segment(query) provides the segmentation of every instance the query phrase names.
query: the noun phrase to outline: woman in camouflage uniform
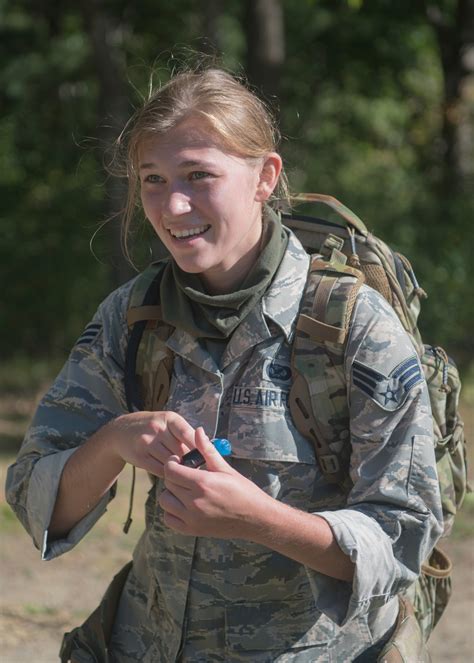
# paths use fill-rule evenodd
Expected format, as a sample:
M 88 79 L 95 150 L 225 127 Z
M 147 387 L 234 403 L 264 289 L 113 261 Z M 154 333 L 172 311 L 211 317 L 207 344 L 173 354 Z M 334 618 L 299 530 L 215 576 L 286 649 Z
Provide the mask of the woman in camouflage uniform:
M 168 400 L 162 411 L 127 412 L 124 391 L 125 352 L 129 333 L 126 316 L 134 280 L 112 293 L 102 304 L 73 349 L 64 368 L 41 403 L 16 463 L 9 469 L 7 497 L 46 560 L 72 549 L 104 512 L 126 463 L 146 470 L 154 479 L 146 506 L 146 528 L 114 604 L 111 635 L 84 628 L 72 633 L 63 650 L 63 660 L 132 662 L 263 661 L 295 662 L 375 660 L 398 618 L 398 594 L 416 579 L 421 564 L 442 530 L 427 391 L 417 362 L 409 388 L 390 391 L 388 408 L 359 379 L 366 366 L 392 378 L 396 367 L 413 360 L 414 349 L 392 310 L 376 292 L 363 286 L 355 304 L 344 363 L 350 392 L 353 489 L 345 500 L 320 472 L 311 444 L 297 431 L 288 410 L 291 341 L 310 258 L 270 206 L 285 194 L 285 184 L 274 125 L 264 105 L 240 83 L 219 69 L 179 74 L 150 97 L 121 138 L 127 149 L 130 196 L 125 225 L 130 222 L 138 192 L 145 215 L 172 256 L 163 269 L 159 292 L 163 318 L 175 330 L 163 344 L 174 353 L 173 371 Z M 209 440 L 216 436 L 229 437 L 234 448 L 230 461 L 221 458 Z M 205 470 L 182 466 L 181 456 L 197 447 L 206 460 Z M 110 595 L 105 609 L 110 620 Z

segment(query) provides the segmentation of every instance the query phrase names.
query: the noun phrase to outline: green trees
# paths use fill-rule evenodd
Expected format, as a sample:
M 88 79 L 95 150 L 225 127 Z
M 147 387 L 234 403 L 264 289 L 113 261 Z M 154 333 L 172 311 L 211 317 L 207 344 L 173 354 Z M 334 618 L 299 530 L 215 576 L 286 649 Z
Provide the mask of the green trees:
M 407 254 L 417 268 L 419 280 L 430 295 L 421 317 L 429 338 L 442 341 L 462 364 L 467 362 L 473 319 L 470 293 L 473 201 L 474 11 L 472 0 L 442 0 L 431 3 L 348 0 L 231 0 L 227 3 L 180 0 L 173 2 L 114 0 L 88 0 L 77 4 L 63 0 L 0 0 L 0 100 L 3 113 L 0 121 L 1 267 L 3 279 L 1 345 L 3 355 L 22 353 L 44 355 L 65 353 L 111 285 L 127 279 L 130 273 L 120 256 L 116 217 L 99 229 L 106 219 L 120 210 L 124 184 L 113 180 L 103 168 L 104 146 L 110 143 L 142 94 L 146 94 L 150 75 L 167 78 L 171 52 L 179 53 L 181 44 L 200 51 L 222 50 L 224 64 L 236 70 L 241 64 L 279 114 L 285 139 L 282 145 L 294 190 L 312 190 L 336 195 L 363 217 L 369 227 Z M 144 236 L 137 254 L 138 262 L 147 262 L 147 240 Z

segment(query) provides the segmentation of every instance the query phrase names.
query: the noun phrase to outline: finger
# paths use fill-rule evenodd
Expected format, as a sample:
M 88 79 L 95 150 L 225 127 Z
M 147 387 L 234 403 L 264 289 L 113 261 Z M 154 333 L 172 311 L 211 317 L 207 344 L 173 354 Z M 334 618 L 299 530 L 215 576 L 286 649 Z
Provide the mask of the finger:
M 206 469 L 209 471 L 219 471 L 232 473 L 232 469 L 229 464 L 228 464 L 210 441 L 208 437 L 201 426 L 196 430 L 195 439 L 196 446 L 206 461 Z
M 165 465 L 164 470 L 165 487 L 173 494 L 175 495 L 185 504 L 186 493 L 189 493 L 195 481 L 195 475 L 188 477 L 182 477 L 180 474 L 180 468 L 189 469 L 181 465 L 180 460 L 177 456 L 171 456 Z
M 130 460 L 130 464 L 153 475 L 158 477 L 163 478 L 163 463 L 147 453 L 141 453 L 140 455 Z
M 187 453 L 188 449 L 183 445 L 178 444 L 175 438 L 169 434 L 162 433 L 151 441 L 148 446 L 148 453 L 163 464 L 169 460 L 170 456 L 175 455 L 181 458 L 182 452 L 182 448 L 184 448 L 184 453 Z
M 169 483 L 189 490 L 193 488 L 199 480 L 199 469 L 192 468 L 181 464 L 178 456 L 171 456 L 164 466 L 164 471 L 165 485 Z
M 179 517 L 183 515 L 185 508 L 183 504 L 179 498 L 169 490 L 165 488 L 162 492 L 158 500 L 158 502 L 161 507 L 165 512 L 174 516 Z
M 213 447 L 212 442 L 211 444 L 210 439 L 205 432 L 203 427 L 201 426 L 196 429 L 194 437 L 194 441 L 196 446 L 200 451 L 205 448 L 209 446 Z
M 188 534 L 187 527 L 186 523 L 180 518 L 168 513 L 164 513 L 164 517 L 163 519 L 166 526 L 175 531 L 182 534 Z
M 168 430 L 180 446 L 185 444 L 186 450 L 192 450 L 195 446 L 195 430 L 183 417 L 176 413 L 170 413 L 168 420 Z M 181 453 L 185 453 L 186 451 L 181 450 Z
M 193 448 L 180 441 L 172 434 L 168 428 L 163 429 L 165 430 L 161 430 L 148 439 L 147 443 L 150 453 L 164 462 L 168 459 L 170 455 L 176 455 L 181 456 L 189 451 Z
M 140 468 L 153 475 L 158 477 L 163 478 L 164 474 L 164 464 L 155 458 L 151 455 L 147 454 L 142 461 L 138 460 L 135 464 L 136 467 Z

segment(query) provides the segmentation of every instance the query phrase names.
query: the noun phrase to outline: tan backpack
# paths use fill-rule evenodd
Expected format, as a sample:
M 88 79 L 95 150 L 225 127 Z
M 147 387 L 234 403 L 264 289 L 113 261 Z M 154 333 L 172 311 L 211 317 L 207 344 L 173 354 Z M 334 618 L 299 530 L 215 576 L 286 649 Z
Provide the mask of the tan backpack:
M 343 368 L 346 341 L 353 307 L 360 287 L 365 283 L 380 292 L 396 312 L 419 354 L 428 386 L 433 414 L 434 438 L 446 536 L 450 533 L 455 515 L 462 503 L 467 489 L 466 457 L 463 424 L 458 411 L 461 384 L 456 366 L 442 348 L 423 344 L 417 325 L 421 302 L 426 295 L 419 285 L 409 261 L 367 230 L 363 222 L 350 210 L 334 198 L 319 194 L 301 194 L 295 198 L 295 202 L 317 202 L 330 206 L 339 216 L 336 222 L 293 214 L 282 214 L 282 222 L 293 230 L 312 257 L 292 348 L 292 387 L 290 393 L 290 409 L 296 427 L 313 444 L 317 460 L 327 481 L 336 484 L 347 494 L 351 486 L 349 477 L 350 443 L 347 386 Z M 159 303 L 159 287 L 164 261 L 151 264 L 137 280 L 131 295 L 128 322 L 131 330 L 126 359 L 125 378 L 127 401 L 130 410 L 160 410 L 167 400 L 174 357 L 165 342 L 174 329 L 162 321 Z M 446 606 L 451 592 L 451 562 L 436 548 L 424 565 L 422 574 L 409 593 L 426 641 Z M 313 411 L 314 393 L 318 395 L 318 414 Z M 127 531 L 131 521 L 130 513 L 126 525 Z

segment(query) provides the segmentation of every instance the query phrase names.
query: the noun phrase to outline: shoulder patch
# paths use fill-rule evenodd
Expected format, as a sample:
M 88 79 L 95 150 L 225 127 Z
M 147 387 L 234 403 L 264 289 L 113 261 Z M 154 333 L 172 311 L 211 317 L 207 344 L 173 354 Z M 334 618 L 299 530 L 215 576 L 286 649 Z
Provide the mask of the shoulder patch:
M 102 323 L 91 323 L 87 325 L 82 334 L 77 341 L 75 345 L 87 345 L 91 343 L 98 335 L 102 328 Z
M 354 386 L 366 394 L 385 410 L 394 411 L 402 406 L 412 388 L 424 380 L 422 372 L 417 355 L 413 355 L 399 364 L 386 376 L 372 368 L 355 360 L 352 369 L 352 379 Z

